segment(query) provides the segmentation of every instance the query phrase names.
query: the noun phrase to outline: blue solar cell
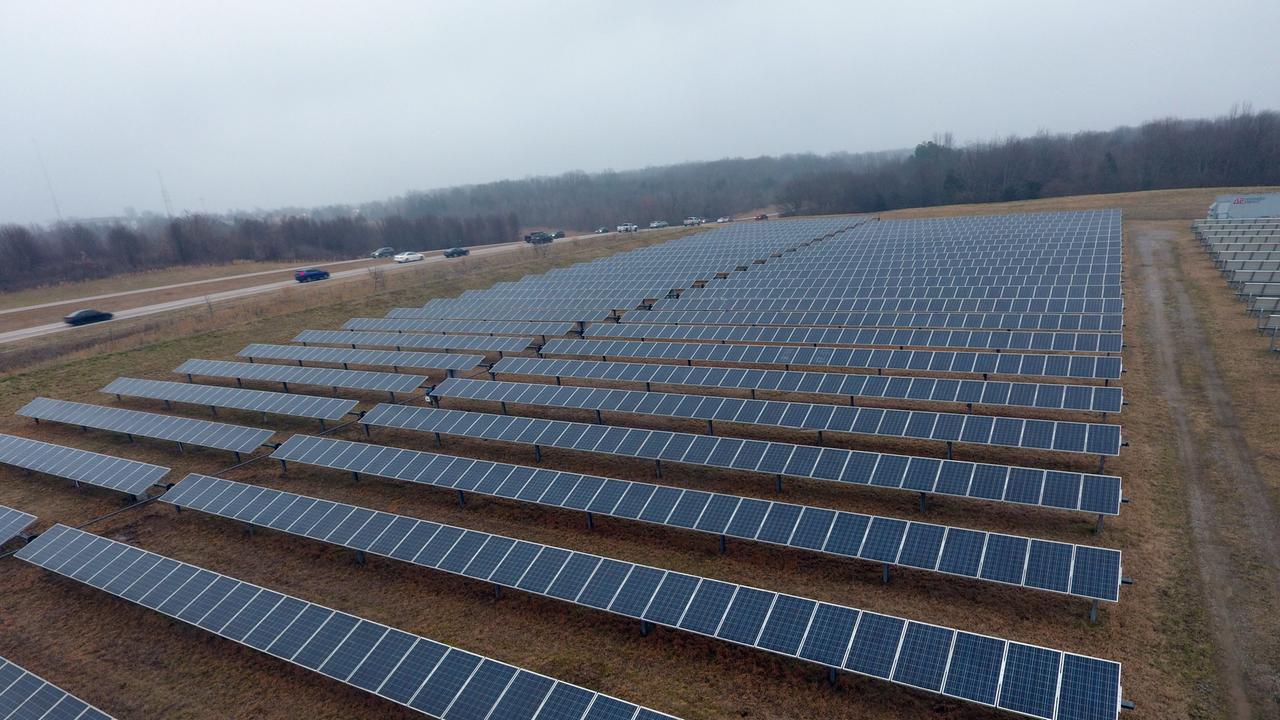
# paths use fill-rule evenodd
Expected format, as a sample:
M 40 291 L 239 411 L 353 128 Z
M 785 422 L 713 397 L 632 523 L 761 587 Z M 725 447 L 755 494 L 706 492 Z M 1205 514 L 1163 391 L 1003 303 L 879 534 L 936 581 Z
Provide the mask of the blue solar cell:
M 531 720 L 549 693 L 555 682 L 549 678 L 522 670 L 517 675 L 492 711 L 491 717 L 515 720 Z
M 859 611 L 849 608 L 819 603 L 815 612 L 799 653 L 800 657 L 832 667 L 841 668 L 859 616 Z
M 674 572 L 667 572 L 644 615 L 644 619 L 657 623 L 672 626 L 676 626 L 696 589 L 700 581 L 697 577 Z
M 1071 571 L 1073 548 L 1071 544 L 1038 540 L 1031 540 L 1024 583 L 1028 586 L 1067 593 Z
M 1118 581 L 1121 563 L 1121 555 L 1119 551 L 1077 545 L 1071 582 L 1071 592 L 1092 597 L 1113 600 L 1118 599 Z
M 1036 717 L 1053 718 L 1062 653 L 1056 651 L 1015 643 L 1009 643 L 1006 655 L 998 707 Z
M 597 608 L 607 608 L 618 592 L 631 569 L 629 564 L 605 558 L 600 564 L 577 598 L 577 602 Z
M 714 636 L 737 589 L 735 585 L 711 580 L 704 580 L 698 587 L 679 624 L 681 628 L 695 632 Z
M 946 527 L 923 523 L 911 523 L 905 536 L 897 562 L 904 565 L 933 570 L 937 565 L 942 545 L 946 532 Z
M 756 537 L 758 540 L 780 544 L 786 544 L 794 531 L 803 509 L 802 506 L 779 503 L 773 503 Z
M 865 515 L 841 512 L 836 518 L 824 549 L 825 552 L 833 553 L 855 557 L 861 548 L 866 531 L 871 519 Z
M 1006 642 L 994 638 L 961 632 L 956 632 L 947 678 L 942 691 L 953 696 L 989 705 L 995 705 Z
M 892 563 L 896 561 L 908 523 L 905 521 L 881 517 L 875 517 L 871 522 L 867 535 L 860 552 L 860 557 L 869 560 Z
M 972 577 L 977 577 L 980 566 L 987 535 L 981 532 L 951 527 L 947 532 L 941 557 L 937 569 L 940 571 Z
M 779 594 L 757 643 L 760 647 L 791 655 L 796 654 L 817 604 L 812 600 Z
M 740 503 L 737 511 L 725 531 L 726 535 L 749 539 L 755 538 L 771 506 L 769 502 L 748 498 L 744 498 Z
M 1021 584 L 1026 564 L 1028 539 L 991 533 L 988 537 L 980 575 L 985 579 L 1015 584 Z
M 1057 720 L 1115 720 L 1119 708 L 1120 666 L 1116 663 L 1067 653 L 1063 657 L 1057 712 Z
M 1029 504 L 1039 504 L 1044 476 L 1042 471 L 1017 467 L 1009 469 L 1004 499 L 1005 501 Z
M 886 679 L 890 677 L 905 622 L 900 619 L 863 611 L 844 667 L 852 671 Z
M 665 575 L 663 571 L 653 568 L 635 567 L 622 585 L 609 608 L 613 612 L 637 618 L 641 617 Z
M 898 682 L 936 692 L 942 684 L 953 639 L 956 634 L 954 630 L 912 622 L 907 626 L 895 666 L 893 679 Z
M 743 587 L 736 594 L 728 610 L 717 634 L 718 638 L 749 645 L 754 644 L 778 594 L 770 592 Z

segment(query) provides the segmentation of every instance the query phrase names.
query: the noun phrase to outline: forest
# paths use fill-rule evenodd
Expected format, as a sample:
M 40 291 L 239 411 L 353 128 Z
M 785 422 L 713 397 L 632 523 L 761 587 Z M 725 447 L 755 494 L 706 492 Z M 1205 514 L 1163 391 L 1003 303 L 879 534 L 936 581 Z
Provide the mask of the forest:
M 918 145 L 910 155 L 868 169 L 819 171 L 790 179 L 774 197 L 785 210 L 800 214 L 872 212 L 908 207 L 1018 200 L 1071 195 L 1198 187 L 1280 185 L 1280 113 L 1270 111 L 1254 112 L 1246 108 L 1215 119 L 1197 120 L 1166 119 L 1109 131 L 1066 134 L 1040 134 L 955 147 L 946 134 Z
M 271 218 L 227 218 L 198 214 L 169 219 L 153 217 L 139 221 L 102 223 L 67 223 L 48 228 L 13 225 L 0 226 L 0 292 L 66 281 L 74 281 L 179 265 L 225 263 L 240 260 L 273 261 L 319 261 L 359 258 L 384 245 L 399 249 L 430 250 L 510 241 L 518 236 L 521 224 L 513 213 L 446 217 L 436 215 L 396 216 L 375 219 L 357 216 L 320 219 L 295 214 Z

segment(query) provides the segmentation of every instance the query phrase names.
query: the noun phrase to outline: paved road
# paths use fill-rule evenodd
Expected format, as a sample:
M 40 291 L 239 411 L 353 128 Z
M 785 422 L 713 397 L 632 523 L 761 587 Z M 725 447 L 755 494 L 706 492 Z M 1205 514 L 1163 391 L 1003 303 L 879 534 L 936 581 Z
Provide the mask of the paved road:
M 300 286 L 295 280 L 289 279 L 205 295 L 199 294 L 183 299 L 118 311 L 111 322 L 195 306 L 249 296 L 289 287 Z M 429 255 L 425 261 L 403 264 L 389 263 L 382 265 L 364 267 L 332 273 L 330 280 L 302 285 L 309 291 L 316 290 L 335 280 L 365 275 L 370 267 L 379 267 L 387 271 L 394 271 L 429 264 L 449 261 L 441 255 Z M 57 322 L 21 329 L 0 334 L 0 344 L 20 341 L 75 329 L 61 322 Z M 471 256 L 481 256 L 512 250 L 526 245 L 522 241 L 508 243 L 471 247 Z M 165 288 L 150 288 L 143 290 L 84 298 L 52 304 L 84 303 L 93 300 L 141 292 L 151 292 Z M 247 274 L 239 277 L 291 273 L 291 270 L 275 270 Z M 198 281 L 168 286 L 173 287 L 196 286 L 209 281 Z M 321 264 L 328 267 L 362 261 L 342 261 L 338 263 Z M 570 241 L 585 237 L 599 237 L 595 236 L 576 236 L 565 239 Z M 38 306 L 32 306 L 15 310 L 28 310 Z M 229 278 L 220 278 L 216 281 L 224 281 Z

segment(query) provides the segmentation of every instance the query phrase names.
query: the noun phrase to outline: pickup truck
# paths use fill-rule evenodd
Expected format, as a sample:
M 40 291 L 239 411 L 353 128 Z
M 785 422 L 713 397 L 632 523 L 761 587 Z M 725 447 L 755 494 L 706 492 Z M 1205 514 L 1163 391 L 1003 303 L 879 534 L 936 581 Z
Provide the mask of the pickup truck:
M 536 231 L 525 236 L 524 241 L 531 244 L 543 244 L 552 242 L 553 238 L 550 234 L 542 231 Z

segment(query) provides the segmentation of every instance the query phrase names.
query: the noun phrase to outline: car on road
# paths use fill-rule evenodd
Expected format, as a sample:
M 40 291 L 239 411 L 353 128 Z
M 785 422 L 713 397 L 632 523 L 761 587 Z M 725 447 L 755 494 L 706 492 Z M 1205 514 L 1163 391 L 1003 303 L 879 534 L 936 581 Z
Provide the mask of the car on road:
M 715 221 L 718 223 L 724 223 L 731 222 L 731 218 L 727 216 L 721 216 Z
M 633 223 L 623 223 L 616 226 L 616 232 L 622 233 L 629 232 L 634 232 L 638 230 L 638 226 Z
M 658 229 L 667 227 L 670 225 L 666 221 L 658 220 L 650 222 L 649 227 L 651 229 Z
M 598 227 L 595 231 L 596 234 L 605 234 L 609 232 L 609 228 L 601 226 L 603 227 Z
M 396 263 L 405 263 L 425 260 L 425 255 L 419 252 L 408 251 L 396 254 L 393 259 Z
M 381 247 L 370 253 L 370 257 L 375 259 L 394 256 L 396 251 L 391 247 Z
M 553 238 L 551 235 L 543 231 L 535 231 L 535 232 L 528 234 L 524 237 L 524 241 L 531 244 L 542 244 L 552 242 Z
M 443 256 L 446 258 L 455 258 L 469 255 L 469 251 L 467 248 L 457 247 L 453 247 L 444 251 Z
M 324 269 L 316 268 L 308 268 L 304 269 L 300 269 L 295 272 L 295 280 L 302 283 L 326 279 L 330 278 L 330 273 Z
M 561 230 L 557 230 L 552 233 L 552 239 L 560 239 L 566 237 L 565 231 Z
M 770 219 L 769 218 L 768 214 L 760 214 L 754 217 L 754 219 L 758 221 L 766 220 Z
M 76 326 L 111 320 L 113 318 L 113 314 L 109 312 L 92 309 L 80 309 L 64 317 L 64 322 L 69 325 Z

